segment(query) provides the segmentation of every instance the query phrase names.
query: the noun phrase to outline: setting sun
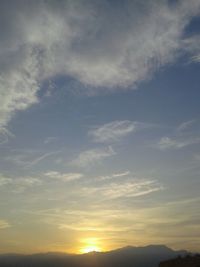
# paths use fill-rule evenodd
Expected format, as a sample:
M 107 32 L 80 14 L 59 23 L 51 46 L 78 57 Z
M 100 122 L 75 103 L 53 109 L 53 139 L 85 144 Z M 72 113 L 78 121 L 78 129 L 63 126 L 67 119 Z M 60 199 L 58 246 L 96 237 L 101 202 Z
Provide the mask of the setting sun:
M 101 250 L 99 247 L 95 246 L 90 246 L 83 248 L 80 250 L 82 254 L 83 253 L 96 252 L 100 252 Z
M 80 250 L 81 253 L 98 252 L 102 251 L 102 249 L 101 249 L 98 241 L 100 241 L 96 238 L 88 238 L 86 239 L 85 239 L 82 241 L 84 244 L 82 248 Z

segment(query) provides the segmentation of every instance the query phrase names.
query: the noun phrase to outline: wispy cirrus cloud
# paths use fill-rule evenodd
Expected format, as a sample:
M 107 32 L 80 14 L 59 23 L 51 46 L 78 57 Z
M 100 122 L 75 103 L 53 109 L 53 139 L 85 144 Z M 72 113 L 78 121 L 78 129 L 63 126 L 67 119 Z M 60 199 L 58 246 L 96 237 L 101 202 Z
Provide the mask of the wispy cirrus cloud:
M 177 131 L 180 132 L 182 132 L 186 130 L 192 126 L 195 122 L 195 121 L 193 118 L 192 120 L 186 121 L 182 123 L 177 127 Z
M 81 173 L 62 173 L 55 171 L 49 171 L 51 172 L 46 172 L 44 175 L 47 177 L 60 180 L 64 182 L 67 182 L 81 179 L 84 175 Z
M 190 54 L 190 58 L 191 62 L 198 62 L 196 63 L 200 62 L 200 36 L 198 33 L 197 35 L 193 35 L 193 36 L 184 40 L 183 43 L 185 51 L 189 53 Z
M 52 157 L 60 153 L 60 149 L 59 151 L 52 151 L 48 152 L 33 150 L 14 150 L 12 154 L 6 157 L 6 160 L 11 161 L 17 165 L 23 166 L 25 168 L 29 168 L 38 164 L 42 161 Z
M 109 147 L 90 149 L 91 150 L 86 150 L 80 153 L 75 159 L 71 161 L 71 165 L 82 167 L 88 167 L 88 166 L 101 163 L 103 160 L 116 154 L 114 150 L 111 146 L 107 146 Z
M 88 133 L 89 136 L 93 138 L 91 139 L 95 142 L 100 143 L 107 143 L 115 141 L 119 141 L 122 138 L 137 130 L 138 130 L 140 124 L 136 122 L 133 122 L 128 120 L 125 120 L 121 121 L 115 121 L 108 123 L 105 124 L 99 127 L 93 127 Z
M 173 138 L 175 139 L 168 137 L 162 137 L 158 143 L 157 142 L 157 147 L 162 150 L 171 149 L 180 149 L 190 145 L 196 144 L 200 143 L 200 138 Z
M 44 144 L 48 144 L 53 143 L 56 141 L 57 141 L 58 138 L 56 137 L 48 137 L 44 140 Z
M 7 128 L 3 127 L 0 126 L 0 145 L 8 142 L 9 139 L 14 137 L 14 134 L 10 132 Z
M 12 191 L 16 193 L 20 193 L 25 191 L 26 189 L 31 188 L 33 187 L 42 185 L 42 181 L 38 178 L 32 177 L 21 177 L 13 179 L 11 184 L 12 188 Z
M 101 176 L 96 179 L 100 180 L 109 180 L 114 178 L 118 178 L 125 177 L 131 174 L 130 171 L 126 171 L 124 172 L 114 173 L 110 175 Z
M 0 3 L 0 13 L 1 23 L 0 32 L 1 36 L 0 55 L 0 126 L 5 126 L 18 110 L 24 110 L 39 101 L 38 93 L 44 80 L 60 74 L 69 76 L 87 86 L 90 92 L 94 93 L 103 88 L 109 91 L 122 88 L 135 88 L 139 82 L 149 77 L 159 67 L 174 61 L 182 50 L 194 56 L 195 60 L 198 61 L 198 38 L 183 40 L 184 29 L 194 17 L 200 13 L 200 4 L 198 0 L 178 1 L 174 4 L 169 1 L 124 1 L 118 5 L 113 5 L 111 1 L 102 0 L 100 5 L 98 1 L 84 1 L 78 0 L 57 2 L 47 1 L 29 1 L 25 3 L 21 1 L 14 2 L 4 1 Z
M 8 184 L 12 182 L 12 179 L 1 174 L 0 177 L 0 187 Z
M 2 173 L 0 176 L 0 187 L 8 187 L 12 192 L 19 193 L 23 192 L 27 189 L 35 186 L 39 186 L 42 185 L 42 180 L 39 178 L 27 176 L 23 177 L 14 177 L 16 178 L 5 176 Z
M 113 199 L 123 197 L 137 197 L 142 196 L 158 191 L 163 190 L 163 186 L 160 185 L 157 181 L 153 180 L 140 180 L 132 179 L 132 181 L 128 181 L 124 182 L 125 181 L 107 183 L 102 185 L 96 186 L 84 187 L 82 188 L 82 192 L 84 195 L 87 191 L 88 196 L 90 194 L 96 194 L 102 197 L 103 201 L 105 199 Z
M 182 123 L 173 129 L 172 134 L 168 136 L 163 136 L 155 145 L 158 149 L 162 150 L 173 149 L 180 149 L 189 146 L 189 145 L 198 144 L 200 143 L 200 139 L 199 134 L 192 130 L 192 126 L 194 126 L 195 120 L 190 120 Z
M 3 229 L 11 227 L 10 223 L 8 221 L 0 219 L 0 229 Z

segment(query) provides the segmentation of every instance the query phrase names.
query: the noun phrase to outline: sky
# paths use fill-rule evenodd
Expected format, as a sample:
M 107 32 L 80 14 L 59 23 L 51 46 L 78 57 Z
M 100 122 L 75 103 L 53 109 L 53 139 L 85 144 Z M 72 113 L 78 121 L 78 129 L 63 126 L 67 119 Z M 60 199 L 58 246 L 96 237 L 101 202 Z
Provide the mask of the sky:
M 200 0 L 148 0 L 74 0 L 47 1 L 1 0 L 0 6 L 0 170 L 0 253 L 14 252 L 25 253 L 56 251 L 79 253 L 95 250 L 105 251 L 129 245 L 140 246 L 151 244 L 164 244 L 175 249 L 186 249 L 192 251 L 200 251 L 200 116 L 200 74 Z

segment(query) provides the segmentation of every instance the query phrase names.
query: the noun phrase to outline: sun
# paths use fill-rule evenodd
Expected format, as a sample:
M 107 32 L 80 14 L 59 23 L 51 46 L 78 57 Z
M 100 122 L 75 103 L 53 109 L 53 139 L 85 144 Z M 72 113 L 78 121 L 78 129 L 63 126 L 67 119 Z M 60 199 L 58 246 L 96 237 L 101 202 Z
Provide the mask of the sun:
M 98 252 L 102 251 L 98 238 L 85 238 L 87 239 L 83 239 L 82 242 L 83 243 L 85 244 L 81 247 L 80 252 L 81 253 L 97 252 Z
M 92 245 L 90 246 L 85 247 L 80 250 L 82 254 L 83 253 L 98 252 L 102 251 L 101 250 L 100 248 L 94 245 Z

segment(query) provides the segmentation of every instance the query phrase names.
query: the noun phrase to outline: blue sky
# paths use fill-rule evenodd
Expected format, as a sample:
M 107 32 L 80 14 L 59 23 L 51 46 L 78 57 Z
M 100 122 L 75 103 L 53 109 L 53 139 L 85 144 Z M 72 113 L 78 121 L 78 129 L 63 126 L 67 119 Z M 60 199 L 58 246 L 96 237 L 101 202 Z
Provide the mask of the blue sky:
M 200 142 L 199 93 L 200 29 L 200 4 L 199 0 L 185 1 L 122 1 L 82 1 L 59 2 L 33 1 L 28 5 L 22 1 L 2 1 L 1 31 L 0 58 L 1 63 L 0 96 L 0 221 L 1 242 L 0 252 L 11 252 L 64 251 L 79 252 L 91 243 L 103 250 L 111 249 L 126 245 L 143 245 L 153 243 L 163 243 L 177 249 L 182 248 L 196 251 L 200 248 L 199 235 Z

